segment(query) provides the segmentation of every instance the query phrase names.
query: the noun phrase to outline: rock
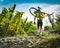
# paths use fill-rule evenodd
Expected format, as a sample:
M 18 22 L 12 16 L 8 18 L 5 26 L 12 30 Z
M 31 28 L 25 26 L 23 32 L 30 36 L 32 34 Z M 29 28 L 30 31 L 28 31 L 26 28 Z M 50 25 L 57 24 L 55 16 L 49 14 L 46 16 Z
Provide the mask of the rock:
M 4 38 L 0 38 L 0 39 L 1 44 L 0 42 L 0 48 L 34 48 L 38 45 L 40 44 L 41 40 L 40 39 L 35 37 L 36 36 L 30 36 L 22 38 L 10 37 Z

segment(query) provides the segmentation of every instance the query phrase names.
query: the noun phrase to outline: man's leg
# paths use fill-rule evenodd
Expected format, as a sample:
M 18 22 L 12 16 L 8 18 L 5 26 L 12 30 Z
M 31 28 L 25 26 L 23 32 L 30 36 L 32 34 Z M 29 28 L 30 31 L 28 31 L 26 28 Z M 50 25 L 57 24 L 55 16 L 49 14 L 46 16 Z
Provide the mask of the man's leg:
M 37 22 L 37 28 L 38 32 L 37 30 L 37 35 L 43 34 L 42 33 L 42 22 L 43 21 L 39 20 Z
M 39 25 L 39 21 L 37 21 L 37 28 L 38 32 L 40 32 Z
M 39 30 L 40 33 L 38 34 L 42 34 L 42 29 L 40 25 Z
M 39 32 L 41 33 L 42 32 L 42 28 L 40 26 L 39 28 Z
M 41 32 L 42 30 L 42 21 L 38 20 L 37 23 L 38 32 Z
M 39 25 L 39 30 L 42 35 L 42 20 Z
M 38 30 L 37 34 L 38 36 L 42 35 L 42 29 L 41 25 L 38 25 Z

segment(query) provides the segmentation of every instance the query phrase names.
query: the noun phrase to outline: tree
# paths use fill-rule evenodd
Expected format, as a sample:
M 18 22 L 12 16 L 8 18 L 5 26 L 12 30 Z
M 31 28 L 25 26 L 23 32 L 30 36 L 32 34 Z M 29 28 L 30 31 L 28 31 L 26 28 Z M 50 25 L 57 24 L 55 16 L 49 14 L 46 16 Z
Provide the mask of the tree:
M 60 15 L 58 14 L 56 15 L 57 19 L 56 17 L 56 23 L 54 24 L 56 24 L 55 28 L 58 29 L 60 29 Z
M 16 12 L 14 16 L 15 4 L 11 10 L 11 8 L 9 9 L 4 8 L 2 11 L 2 13 L 0 15 L 1 19 L 0 17 L 0 35 L 3 37 L 10 36 L 14 36 L 18 34 L 20 35 L 24 35 L 25 34 L 26 35 L 32 33 L 33 31 L 36 32 L 33 30 L 37 30 L 36 29 L 33 23 L 31 22 L 27 22 L 28 17 L 24 20 L 23 21 L 22 17 L 24 13 L 25 12 L 21 12 L 17 11 Z M 11 11 L 12 10 L 14 11 Z

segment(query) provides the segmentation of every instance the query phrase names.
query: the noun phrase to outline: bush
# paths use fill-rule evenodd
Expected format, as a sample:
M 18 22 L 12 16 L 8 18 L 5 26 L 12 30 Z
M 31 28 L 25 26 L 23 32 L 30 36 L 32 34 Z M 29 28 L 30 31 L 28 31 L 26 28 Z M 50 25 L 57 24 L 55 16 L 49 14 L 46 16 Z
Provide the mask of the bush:
M 46 26 L 45 25 L 44 30 L 51 30 L 53 28 L 50 26 Z
M 1 11 L 3 12 L 0 14 L 1 19 L 0 17 L 0 34 L 2 37 L 11 36 L 15 36 L 21 34 L 19 35 L 23 34 L 22 35 L 26 34 L 24 35 L 30 34 L 36 31 L 33 31 L 37 29 L 33 26 L 34 24 L 30 21 L 31 22 L 27 22 L 27 18 L 28 19 L 27 17 L 24 21 L 22 18 L 22 16 L 24 12 L 21 12 L 17 11 L 15 15 L 12 13 L 15 13 L 10 10 L 5 8 Z M 12 10 L 13 10 L 13 9 L 12 8 Z

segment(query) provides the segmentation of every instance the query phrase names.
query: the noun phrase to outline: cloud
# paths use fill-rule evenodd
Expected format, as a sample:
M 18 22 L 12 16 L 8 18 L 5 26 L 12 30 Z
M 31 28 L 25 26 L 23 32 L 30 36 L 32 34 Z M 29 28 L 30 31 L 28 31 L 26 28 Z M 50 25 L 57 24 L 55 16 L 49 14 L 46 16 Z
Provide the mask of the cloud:
M 48 13 L 56 12 L 58 9 L 59 8 L 60 8 L 60 5 L 49 5 L 51 6 L 47 7 L 44 11 Z M 60 11 L 60 9 L 58 10 Z
M 36 7 L 40 6 L 41 7 L 43 12 L 50 13 L 57 11 L 59 11 L 60 9 L 60 5 L 56 4 L 20 4 L 18 5 L 17 5 L 16 9 L 21 11 L 28 12 L 29 12 L 29 8 L 32 7 L 38 8 Z
M 34 15 L 33 17 L 30 13 L 26 13 L 22 15 L 24 16 L 21 18 L 26 19 L 26 17 L 28 17 L 28 21 L 34 21 Z
M 2 11 L 2 7 L 0 7 L 0 14 Z

